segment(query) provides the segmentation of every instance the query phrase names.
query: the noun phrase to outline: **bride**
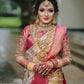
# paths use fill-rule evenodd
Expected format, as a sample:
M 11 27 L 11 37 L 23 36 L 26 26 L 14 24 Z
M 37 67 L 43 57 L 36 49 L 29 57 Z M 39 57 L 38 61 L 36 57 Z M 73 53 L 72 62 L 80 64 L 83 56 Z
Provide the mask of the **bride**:
M 66 81 L 64 75 L 62 71 L 62 67 L 63 67 L 70 64 L 71 62 L 71 55 L 69 45 L 68 37 L 66 33 L 66 27 L 57 25 L 54 24 L 56 24 L 55 20 L 55 16 L 58 11 L 58 8 L 56 0 L 35 0 L 34 12 L 37 16 L 36 21 L 32 24 L 26 26 L 22 32 L 20 36 L 20 37 L 16 51 L 16 61 L 27 69 L 25 71 L 24 81 L 23 79 L 23 84 L 66 84 Z

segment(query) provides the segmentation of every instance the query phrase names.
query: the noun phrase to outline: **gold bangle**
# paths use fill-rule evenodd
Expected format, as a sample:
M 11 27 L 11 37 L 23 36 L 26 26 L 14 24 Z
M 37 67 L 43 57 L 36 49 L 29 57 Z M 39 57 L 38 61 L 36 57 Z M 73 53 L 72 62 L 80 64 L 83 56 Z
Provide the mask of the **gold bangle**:
M 62 60 L 58 60 L 57 58 L 58 63 L 57 67 L 62 67 Z
M 31 62 L 27 65 L 27 69 L 31 71 L 33 71 L 33 68 L 35 64 Z

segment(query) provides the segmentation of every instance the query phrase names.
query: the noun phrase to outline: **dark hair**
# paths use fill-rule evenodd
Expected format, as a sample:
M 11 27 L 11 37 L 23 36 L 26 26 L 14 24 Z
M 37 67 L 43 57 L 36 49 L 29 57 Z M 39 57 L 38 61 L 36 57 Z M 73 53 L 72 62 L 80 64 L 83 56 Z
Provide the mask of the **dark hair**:
M 46 0 L 34 0 L 35 4 L 35 8 L 34 13 L 37 15 L 40 4 L 44 1 Z M 47 0 L 49 1 L 53 4 L 54 8 L 54 11 L 56 12 L 60 11 L 58 9 L 57 1 L 55 0 Z

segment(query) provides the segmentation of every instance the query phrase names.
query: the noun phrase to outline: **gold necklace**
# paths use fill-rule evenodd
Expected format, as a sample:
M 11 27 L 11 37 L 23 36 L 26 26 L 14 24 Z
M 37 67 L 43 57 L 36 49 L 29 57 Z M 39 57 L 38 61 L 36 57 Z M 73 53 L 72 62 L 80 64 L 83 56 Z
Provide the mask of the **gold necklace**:
M 47 34 L 46 38 L 41 40 L 37 37 L 37 35 L 38 27 L 40 26 L 36 25 L 35 24 L 36 29 L 36 33 L 35 34 L 37 46 L 39 47 L 40 51 L 37 56 L 38 56 L 38 59 L 42 61 L 47 58 L 47 51 L 49 48 L 49 44 L 51 41 L 52 35 L 51 34 Z M 48 31 L 51 31 L 53 32 L 53 26 L 50 26 L 50 29 L 52 29 Z
M 54 25 L 50 24 L 51 25 L 47 25 L 35 24 L 39 31 L 40 30 L 49 30 L 54 28 Z

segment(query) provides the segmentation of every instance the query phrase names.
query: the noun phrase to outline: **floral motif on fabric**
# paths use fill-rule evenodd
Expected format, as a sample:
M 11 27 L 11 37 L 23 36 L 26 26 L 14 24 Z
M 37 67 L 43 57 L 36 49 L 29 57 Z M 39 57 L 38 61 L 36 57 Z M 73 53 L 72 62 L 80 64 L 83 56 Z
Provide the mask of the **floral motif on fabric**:
M 25 56 L 25 54 L 27 47 L 27 42 L 28 30 L 28 25 L 23 31 L 20 36 L 18 44 L 16 51 L 16 56 Z
M 70 63 L 72 59 L 70 49 L 69 44 L 69 40 L 67 34 L 65 34 L 63 41 L 62 50 L 62 54 L 63 64 L 64 66 Z

